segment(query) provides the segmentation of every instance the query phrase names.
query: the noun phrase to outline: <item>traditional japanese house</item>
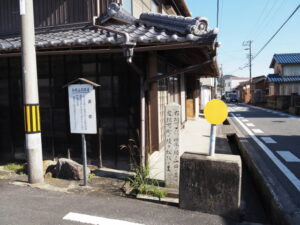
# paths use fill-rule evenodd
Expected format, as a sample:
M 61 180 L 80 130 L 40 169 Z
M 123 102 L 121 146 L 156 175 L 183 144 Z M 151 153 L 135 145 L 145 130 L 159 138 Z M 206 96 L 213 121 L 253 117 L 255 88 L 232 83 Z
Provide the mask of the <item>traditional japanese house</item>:
M 186 120 L 186 102 L 193 102 L 198 88 L 195 81 L 203 75 L 215 77 L 219 75 L 216 59 L 216 49 L 219 45 L 215 42 L 217 31 L 209 29 L 207 19 L 200 17 L 192 18 L 184 1 L 123 1 L 124 9 L 120 1 L 90 0 L 35 0 L 36 45 L 40 102 L 43 152 L 44 157 L 66 156 L 69 150 L 71 157 L 80 156 L 81 148 L 79 135 L 70 135 L 67 91 L 61 87 L 79 77 L 101 84 L 97 91 L 97 105 L 98 127 L 103 129 L 102 139 L 97 135 L 87 135 L 88 157 L 97 160 L 100 141 L 105 164 L 111 162 L 114 167 L 128 166 L 128 152 L 121 150 L 119 145 L 126 144 L 130 138 L 137 142 L 142 161 L 152 152 L 162 150 L 164 146 L 164 110 L 166 103 L 175 102 L 181 105 L 182 125 Z M 24 151 L 24 129 L 22 89 L 21 51 L 19 8 L 17 0 L 1 0 L 0 5 L 0 103 L 1 107 L 0 128 L 0 155 L 14 157 Z M 146 2 L 150 3 L 144 7 L 140 7 Z M 148 13 L 152 10 L 159 13 Z

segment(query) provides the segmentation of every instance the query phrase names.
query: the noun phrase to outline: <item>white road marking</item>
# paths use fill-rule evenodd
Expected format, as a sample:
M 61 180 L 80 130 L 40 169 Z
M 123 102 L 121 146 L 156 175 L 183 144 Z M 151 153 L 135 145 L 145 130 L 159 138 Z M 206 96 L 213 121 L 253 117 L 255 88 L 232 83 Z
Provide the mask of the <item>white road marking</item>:
M 261 138 L 265 143 L 270 144 L 276 144 L 277 142 L 273 139 L 270 137 L 261 137 Z
M 246 125 L 250 127 L 253 127 L 256 126 L 252 123 L 246 123 Z
M 252 129 L 253 132 L 257 134 L 265 133 L 261 130 L 259 129 L 258 129 Z
M 90 215 L 75 213 L 71 212 L 69 213 L 63 217 L 63 220 L 68 220 L 83 223 L 97 225 L 143 225 L 141 224 L 128 222 L 126 221 L 112 219 L 102 218 L 104 217 L 90 216 Z
M 240 114 L 236 114 L 236 116 L 240 117 L 242 115 Z
M 240 140 L 240 142 L 244 142 L 245 143 L 249 142 L 249 141 L 245 139 L 241 139 L 243 140 Z
M 278 154 L 287 162 L 300 162 L 300 159 L 292 153 L 289 151 L 277 151 Z
M 300 193 L 300 180 L 277 158 L 274 154 L 263 142 L 259 140 L 259 138 L 254 135 L 249 128 L 244 125 L 239 119 L 232 114 L 231 114 L 243 128 L 250 136 L 261 148 L 266 154 L 274 163 L 281 171 L 290 181 Z
M 249 120 L 248 119 L 244 119 L 241 121 L 245 122 L 249 122 Z

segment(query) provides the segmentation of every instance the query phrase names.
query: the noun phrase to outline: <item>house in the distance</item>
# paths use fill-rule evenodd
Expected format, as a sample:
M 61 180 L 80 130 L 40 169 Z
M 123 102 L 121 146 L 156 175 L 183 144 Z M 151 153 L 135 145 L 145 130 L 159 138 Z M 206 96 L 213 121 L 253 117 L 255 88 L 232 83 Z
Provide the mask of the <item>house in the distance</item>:
M 225 76 L 223 77 L 224 81 L 224 89 L 225 93 L 228 92 L 234 91 L 237 86 L 242 82 L 248 81 L 250 79 L 246 77 L 229 76 L 225 77 Z
M 283 110 L 288 110 L 294 113 L 300 112 L 300 53 L 289 53 L 285 54 L 274 54 L 271 62 L 270 67 L 274 69 L 274 74 L 269 74 L 267 77 L 268 94 L 267 105 L 270 107 Z
M 274 69 L 274 74 L 269 74 L 267 78 L 269 85 L 269 96 L 276 95 L 274 96 L 283 95 L 287 95 L 296 94 L 300 95 L 300 53 L 290 53 L 288 54 L 274 54 L 273 58 L 269 67 Z

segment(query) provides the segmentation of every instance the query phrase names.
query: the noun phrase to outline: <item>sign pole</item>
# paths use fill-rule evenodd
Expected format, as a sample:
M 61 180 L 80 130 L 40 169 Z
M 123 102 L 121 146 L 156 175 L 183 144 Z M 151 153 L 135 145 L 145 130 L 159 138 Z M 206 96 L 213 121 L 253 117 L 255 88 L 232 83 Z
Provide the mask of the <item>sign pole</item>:
M 102 160 L 102 128 L 99 128 L 99 133 L 98 131 L 99 139 L 99 168 L 102 168 L 103 167 Z
M 82 140 L 82 150 L 83 164 L 83 168 L 84 182 L 84 186 L 87 186 L 87 156 L 86 145 L 86 141 L 85 134 L 81 134 Z
M 215 151 L 216 137 L 216 126 L 215 124 L 211 124 L 210 137 L 209 153 L 209 156 L 213 156 L 215 155 Z
M 214 156 L 215 155 L 216 135 L 216 125 L 221 124 L 225 121 L 228 115 L 228 110 L 226 104 L 222 101 L 218 99 L 214 99 L 209 102 L 206 105 L 204 109 L 204 115 L 206 119 L 210 124 L 211 122 L 210 138 L 209 151 L 208 155 L 210 156 Z

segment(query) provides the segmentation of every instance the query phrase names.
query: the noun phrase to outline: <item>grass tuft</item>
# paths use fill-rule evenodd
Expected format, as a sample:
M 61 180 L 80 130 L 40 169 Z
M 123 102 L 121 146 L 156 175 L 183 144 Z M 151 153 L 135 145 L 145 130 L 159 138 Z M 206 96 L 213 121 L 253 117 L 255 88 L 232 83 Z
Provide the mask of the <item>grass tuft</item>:
M 91 179 L 96 176 L 96 174 L 91 172 L 90 174 L 89 172 L 88 179 Z
M 158 181 L 150 179 L 149 178 L 149 173 L 150 171 L 149 166 L 144 167 L 136 165 L 132 165 L 133 171 L 134 171 L 136 175 L 132 178 L 128 178 L 132 187 L 138 191 L 138 193 L 143 194 L 150 195 L 156 197 L 160 199 L 166 196 L 166 191 L 163 190 L 159 185 Z
M 10 163 L 5 165 L 4 164 L 4 168 L 8 170 L 12 171 L 20 175 L 26 174 L 25 173 L 26 171 L 25 166 L 24 164 Z

